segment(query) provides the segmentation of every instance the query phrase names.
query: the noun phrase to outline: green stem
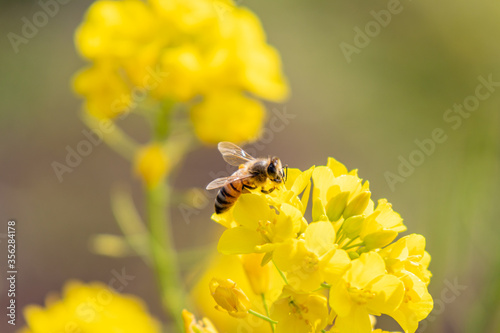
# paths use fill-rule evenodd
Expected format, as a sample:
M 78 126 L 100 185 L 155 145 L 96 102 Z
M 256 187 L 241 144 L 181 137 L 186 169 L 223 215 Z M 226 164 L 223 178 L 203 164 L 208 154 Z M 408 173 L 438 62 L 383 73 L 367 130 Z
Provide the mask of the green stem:
M 261 314 L 250 309 L 249 311 L 248 309 L 248 313 L 253 315 L 259 318 L 269 322 L 273 324 L 277 324 L 278 322 L 273 320 L 270 318 Z
M 119 126 L 110 120 L 100 120 L 85 113 L 82 115 L 82 119 L 88 127 L 97 133 L 101 133 L 102 141 L 106 143 L 111 148 L 128 160 L 133 160 L 135 152 L 137 151 L 139 145 L 129 136 L 121 130 Z M 102 129 L 105 128 L 105 131 Z
M 318 289 L 314 290 L 313 291 L 313 292 L 317 292 L 322 290 L 325 289 L 330 289 L 331 287 L 331 285 L 325 282 L 323 282 Z
M 267 317 L 270 317 L 269 309 L 265 298 L 265 294 L 263 292 L 261 295 L 263 304 Z M 273 333 L 275 330 L 274 324 L 270 322 L 270 325 Z
M 160 292 L 161 299 L 164 309 L 173 320 L 179 333 L 183 331 L 183 325 L 181 313 L 183 308 L 185 308 L 185 296 L 179 272 L 176 252 L 174 247 L 169 214 L 170 210 L 170 187 L 165 183 L 161 183 L 153 188 L 147 188 L 146 192 L 147 208 L 147 218 L 150 234 L 151 251 L 153 267 Z
M 287 283 L 288 285 L 288 282 L 285 275 L 284 274 L 277 266 L 274 261 L 273 259 L 273 263 L 275 267 L 284 281 L 286 285 Z

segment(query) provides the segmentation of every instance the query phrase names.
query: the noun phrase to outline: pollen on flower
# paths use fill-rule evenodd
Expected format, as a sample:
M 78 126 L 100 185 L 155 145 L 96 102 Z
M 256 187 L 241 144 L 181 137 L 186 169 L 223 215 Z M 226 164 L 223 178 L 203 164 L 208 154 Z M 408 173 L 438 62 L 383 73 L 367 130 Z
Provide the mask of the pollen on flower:
M 352 300 L 358 304 L 359 305 L 364 305 L 369 301 L 375 297 L 375 293 L 368 289 L 361 289 L 354 287 L 348 287 L 347 289 Z
M 310 272 L 317 271 L 319 268 L 319 261 L 317 256 L 312 253 L 307 253 L 303 261 L 305 270 Z

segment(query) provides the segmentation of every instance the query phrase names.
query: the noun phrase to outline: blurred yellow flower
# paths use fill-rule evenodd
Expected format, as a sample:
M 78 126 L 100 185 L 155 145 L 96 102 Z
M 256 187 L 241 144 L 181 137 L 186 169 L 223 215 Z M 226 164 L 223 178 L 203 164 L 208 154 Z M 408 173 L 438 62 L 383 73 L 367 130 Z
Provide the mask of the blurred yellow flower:
M 30 305 L 23 309 L 27 325 L 22 332 L 27 333 L 81 332 L 106 333 L 112 332 L 133 333 L 141 332 L 146 333 L 161 333 L 160 326 L 155 319 L 151 317 L 142 301 L 134 296 L 120 295 L 108 286 L 98 282 L 87 284 L 70 280 L 65 286 L 62 299 L 47 299 L 45 308 L 35 305 Z
M 146 186 L 153 187 L 163 180 L 170 167 L 168 158 L 160 145 L 156 143 L 151 144 L 143 147 L 136 153 L 135 162 L 135 171 L 137 175 L 141 177 Z
M 270 290 L 271 284 L 270 277 L 271 279 L 271 274 L 272 266 L 270 262 L 263 265 L 261 264 L 263 259 L 263 254 L 257 253 L 253 253 L 249 254 L 241 255 L 240 258 L 242 265 L 254 294 L 259 295 L 264 294 Z
M 247 275 L 244 270 L 240 257 L 235 255 L 224 255 L 214 252 L 214 256 L 207 261 L 206 269 L 191 291 L 192 300 L 202 314 L 209 318 L 217 328 L 219 332 L 248 332 L 252 331 L 262 333 L 272 333 L 269 323 L 250 315 L 243 318 L 237 318 L 227 315 L 227 313 L 215 309 L 213 297 L 207 287 L 214 276 L 221 277 L 226 277 L 237 283 L 237 285 L 247 296 L 250 300 L 252 305 L 251 308 L 260 313 L 266 313 L 263 305 L 261 296 L 254 293 Z M 265 295 L 269 306 L 274 302 L 281 293 L 284 283 L 277 270 L 273 268 L 270 272 L 270 285 L 268 290 Z
M 110 62 L 106 61 L 102 61 L 79 71 L 73 82 L 73 89 L 79 94 L 86 98 L 84 107 L 89 114 L 100 119 L 114 118 L 130 111 L 132 103 L 129 86 L 123 81 L 118 72 L 118 68 Z
M 225 280 L 213 278 L 210 282 L 209 286 L 211 294 L 217 304 L 216 308 L 222 311 L 227 311 L 231 316 L 239 318 L 247 316 L 250 308 L 250 301 L 244 292 L 236 286 L 236 283 L 228 279 Z
M 288 96 L 288 86 L 281 70 L 281 60 L 276 50 L 267 44 L 264 32 L 257 17 L 249 10 L 235 5 L 232 1 L 194 0 L 127 0 L 113 1 L 101 0 L 95 2 L 89 9 L 75 36 L 75 42 L 81 55 L 92 63 L 90 67 L 76 74 L 74 81 L 74 90 L 85 98 L 84 110 L 97 117 L 111 119 L 132 110 L 148 97 L 160 105 L 165 101 L 184 103 L 191 109 L 191 117 L 196 135 L 203 143 L 212 144 L 222 141 L 242 142 L 257 139 L 265 118 L 264 107 L 254 98 L 261 98 L 273 101 L 282 101 Z
M 194 315 L 188 311 L 184 309 L 182 313 L 184 323 L 185 333 L 218 333 L 216 329 L 208 318 L 204 318 L 198 322 Z
M 191 118 L 194 128 L 195 133 L 202 142 L 213 144 L 223 141 L 239 142 L 256 140 L 259 136 L 264 119 L 265 111 L 261 103 L 254 99 L 247 97 L 236 91 L 217 92 L 206 96 L 204 100 L 191 108 Z

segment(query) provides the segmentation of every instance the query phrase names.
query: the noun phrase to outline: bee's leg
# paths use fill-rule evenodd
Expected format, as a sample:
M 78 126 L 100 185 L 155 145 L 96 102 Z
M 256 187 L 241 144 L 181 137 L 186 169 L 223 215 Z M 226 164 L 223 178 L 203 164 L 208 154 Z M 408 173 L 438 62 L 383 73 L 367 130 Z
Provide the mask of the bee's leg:
M 261 192 L 265 194 L 269 194 L 275 190 L 275 187 L 270 188 L 269 190 L 265 190 L 263 187 L 261 190 Z
M 250 190 L 254 190 L 258 187 L 256 186 L 243 185 L 242 192 L 243 193 L 250 193 Z

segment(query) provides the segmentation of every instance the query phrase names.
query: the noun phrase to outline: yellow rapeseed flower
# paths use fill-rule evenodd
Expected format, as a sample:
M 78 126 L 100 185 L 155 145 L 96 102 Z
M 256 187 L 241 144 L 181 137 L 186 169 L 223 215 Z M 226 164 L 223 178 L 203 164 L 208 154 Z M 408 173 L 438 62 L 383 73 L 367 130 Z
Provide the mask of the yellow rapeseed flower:
M 287 273 L 287 280 L 289 284 L 298 290 L 311 291 L 316 289 L 326 280 L 332 280 L 336 277 L 340 277 L 350 266 L 350 260 L 345 250 L 337 249 L 335 242 L 335 232 L 331 223 L 320 221 L 310 224 L 304 233 L 304 237 L 300 239 L 291 239 L 277 247 L 273 254 L 273 258 L 278 268 Z
M 273 101 L 281 101 L 288 96 L 288 86 L 281 70 L 281 62 L 277 51 L 267 44 L 264 32 L 257 17 L 249 10 L 235 5 L 231 0 L 192 0 L 122 0 L 116 1 L 100 0 L 92 4 L 75 35 L 75 42 L 81 55 L 91 62 L 91 66 L 77 73 L 74 79 L 74 90 L 85 99 L 84 109 L 95 117 L 112 119 L 138 107 L 147 109 L 173 103 L 183 103 L 190 111 L 195 134 L 203 143 L 214 144 L 220 141 L 242 142 L 257 139 L 265 118 L 264 107 L 254 98 L 261 98 Z
M 314 293 L 302 293 L 294 291 L 291 287 L 285 286 L 281 295 L 271 308 L 271 317 L 278 322 L 275 333 L 312 333 L 319 332 L 327 326 L 328 316 L 327 298 L 322 295 Z
M 352 261 L 352 265 L 342 278 L 331 287 L 330 294 L 329 303 L 336 315 L 335 322 L 335 326 L 342 332 L 371 332 L 372 329 L 369 314 L 378 315 L 382 313 L 389 314 L 399 307 L 403 299 L 404 293 L 404 285 L 397 277 L 385 273 L 385 265 L 383 259 L 375 252 L 364 253 L 357 259 Z
M 302 214 L 299 209 L 285 202 L 281 206 L 280 213 L 276 214 L 275 210 L 271 209 L 266 201 L 262 196 L 255 194 L 249 194 L 241 197 L 236 204 L 233 211 L 233 215 L 239 226 L 227 229 L 222 235 L 219 241 L 218 250 L 224 254 L 243 254 L 261 252 L 270 252 L 280 243 L 297 236 L 302 224 Z
M 304 318 L 305 311 L 299 311 L 291 297 L 303 298 L 311 297 L 320 303 L 324 300 L 320 290 L 329 289 L 328 301 L 331 309 L 324 317 L 331 325 L 329 332 L 342 333 L 347 332 L 368 333 L 374 330 L 370 319 L 383 314 L 389 315 L 397 321 L 406 333 L 414 333 L 420 321 L 427 317 L 433 306 L 432 298 L 426 289 L 431 277 L 428 267 L 431 258 L 425 250 L 425 237 L 418 235 L 406 236 L 392 244 L 399 233 L 406 230 L 401 217 L 385 199 L 379 199 L 377 205 L 372 201 L 368 183 L 359 178 L 356 170 L 351 171 L 331 157 L 326 166 L 313 167 L 306 171 L 290 169 L 287 182 L 269 195 L 255 191 L 249 194 L 242 194 L 233 208 L 226 213 L 212 216 L 214 220 L 227 228 L 219 240 L 219 251 L 226 254 L 264 253 L 263 264 L 272 260 L 286 285 L 282 296 L 272 304 L 271 319 L 278 322 L 276 329 L 289 332 L 312 332 L 326 328 L 326 324 L 307 326 L 315 323 L 314 318 Z M 312 215 L 309 220 L 304 216 L 310 198 L 312 202 Z
M 387 268 L 390 273 L 398 276 L 405 275 L 409 272 L 415 275 L 423 282 L 428 285 L 430 281 L 431 274 L 428 268 L 430 261 L 430 256 L 426 250 L 425 252 L 425 238 L 421 235 L 415 234 L 411 234 L 400 239 L 396 242 L 383 249 L 380 253 L 385 260 Z
M 83 332 L 104 333 L 114 332 L 131 333 L 141 332 L 146 333 L 157 333 L 161 332 L 159 323 L 151 317 L 142 301 L 134 296 L 120 295 L 106 285 L 98 282 L 88 284 L 72 281 L 65 284 L 62 299 L 47 299 L 45 308 L 35 305 L 27 306 L 24 311 L 27 327 L 23 328 L 23 333 Z
M 405 293 L 402 304 L 398 308 L 388 314 L 396 320 L 403 329 L 405 333 L 414 333 L 418 328 L 418 323 L 429 315 L 433 308 L 433 300 L 427 289 L 427 286 L 418 277 L 409 272 L 404 275 L 400 276 L 400 280 L 404 283 Z

